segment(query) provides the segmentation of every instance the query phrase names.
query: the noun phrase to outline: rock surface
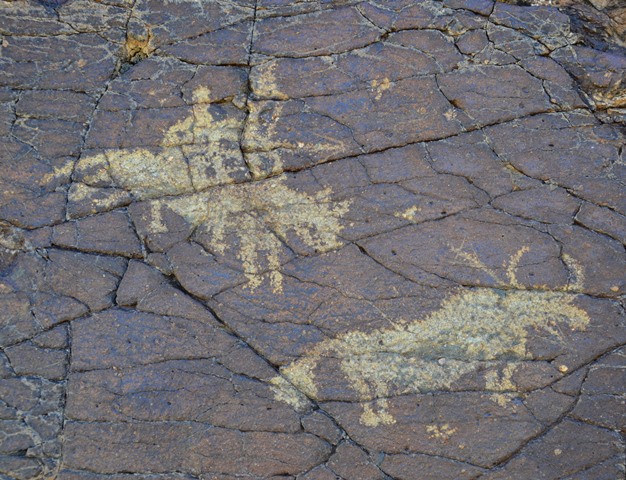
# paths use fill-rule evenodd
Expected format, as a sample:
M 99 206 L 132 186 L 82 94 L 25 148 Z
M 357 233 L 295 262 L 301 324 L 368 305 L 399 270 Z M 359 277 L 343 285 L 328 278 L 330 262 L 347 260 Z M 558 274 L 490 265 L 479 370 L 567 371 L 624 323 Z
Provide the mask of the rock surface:
M 613 480 L 624 478 L 626 449 L 626 252 L 626 163 L 624 143 L 626 64 L 622 7 L 610 0 L 543 2 L 530 6 L 484 0 L 303 0 L 114 0 L 0 1 L 0 479 L 30 480 L 428 479 Z

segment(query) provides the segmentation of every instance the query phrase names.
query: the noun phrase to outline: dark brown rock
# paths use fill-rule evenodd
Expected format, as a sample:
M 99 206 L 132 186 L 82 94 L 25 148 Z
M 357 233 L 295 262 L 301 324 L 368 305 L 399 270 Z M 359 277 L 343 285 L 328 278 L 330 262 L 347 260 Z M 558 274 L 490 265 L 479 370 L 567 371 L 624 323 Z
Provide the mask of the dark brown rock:
M 408 0 L 397 0 L 390 3 L 368 2 L 362 6 L 363 14 L 372 22 L 381 28 L 390 31 L 404 29 L 432 28 L 438 24 L 443 13 L 435 2 L 427 2 L 423 5 L 413 3 Z
M 601 360 L 598 364 L 591 367 L 582 386 L 581 394 L 571 415 L 575 418 L 592 424 L 623 431 L 626 429 L 624 421 L 626 417 L 626 407 L 625 390 L 626 380 L 624 376 L 624 358 L 622 352 L 618 351 Z
M 210 357 L 212 351 L 218 351 L 220 344 L 225 346 L 234 344 L 234 340 L 222 332 L 216 331 L 214 326 L 203 322 L 173 317 L 161 317 L 146 313 L 109 310 L 74 322 L 73 334 L 75 338 L 73 345 L 73 368 L 79 371 L 99 368 L 122 367 L 178 359 L 200 359 Z
M 432 161 L 432 168 L 437 172 L 461 176 L 466 178 L 474 185 L 480 188 L 492 196 L 500 195 L 522 187 L 528 184 L 528 179 L 507 168 L 491 148 L 484 135 L 480 132 L 470 132 L 439 141 L 427 142 L 426 148 Z
M 299 57 L 337 53 L 364 46 L 377 40 L 382 32 L 372 26 L 359 12 L 356 8 L 338 8 L 334 11 L 325 11 L 285 18 L 269 18 L 259 21 L 255 29 L 254 52 L 269 55 Z M 326 34 L 321 36 L 316 33 L 322 25 Z
M 585 273 L 585 291 L 594 294 L 599 294 L 609 296 L 615 296 L 623 293 L 626 288 L 626 282 L 623 275 L 626 262 L 620 255 L 623 247 L 620 243 L 612 239 L 576 226 L 571 227 L 552 227 L 551 232 L 563 245 L 563 252 L 577 259 Z
M 35 440 L 28 435 L 23 429 L 20 424 L 22 422 L 17 422 L 8 420 L 6 421 L 1 421 L 0 425 L 2 426 L 3 437 L 0 443 L 0 452 L 3 454 L 10 454 L 25 450 L 35 445 Z
M 82 123 L 86 123 L 91 115 L 94 104 L 93 98 L 86 94 L 69 91 L 44 90 L 26 91 L 16 104 L 16 115 L 22 117 L 52 119 L 60 119 Z
M 133 479 L 142 480 L 192 480 L 194 477 L 190 475 L 178 473 L 154 474 L 130 474 L 126 473 L 118 474 L 100 474 L 84 471 L 62 470 L 57 477 L 64 480 L 103 480 L 107 479 L 116 480 L 129 480 Z M 216 479 L 223 480 L 230 480 L 229 476 L 220 476 L 215 476 Z
M 446 478 L 470 479 L 483 472 L 480 468 L 470 465 L 440 457 L 420 454 L 396 455 L 386 455 L 380 467 L 385 473 L 401 480 L 438 480 Z
M 349 127 L 323 112 L 311 111 L 303 101 L 294 100 L 282 102 L 268 101 L 249 103 L 251 111 L 242 143 L 253 177 L 262 178 L 277 172 L 295 170 L 345 156 L 361 153 L 361 148 L 355 139 Z
M 592 230 L 608 235 L 626 245 L 626 218 L 622 215 L 608 208 L 598 206 L 594 204 L 585 202 L 577 213 L 575 219 L 578 223 Z
M 608 125 L 600 125 L 587 113 L 577 111 L 569 114 L 558 114 L 540 115 L 514 122 L 510 125 L 495 126 L 486 130 L 495 151 L 500 157 L 528 176 L 545 181 L 549 178 L 558 185 L 571 189 L 574 194 L 602 206 L 608 206 L 620 212 L 625 211 L 619 172 L 611 173 L 612 165 L 619 157 L 618 143 L 621 137 L 618 131 Z
M 213 359 L 203 360 L 179 360 L 121 369 L 117 368 L 78 373 L 70 375 L 68 390 L 69 400 L 65 413 L 69 419 L 83 422 L 104 421 L 185 422 L 190 420 L 233 430 L 295 433 L 300 430 L 299 414 L 289 405 L 275 400 L 273 391 L 263 382 L 232 373 Z
M 242 273 L 235 270 L 226 265 L 220 265 L 211 254 L 207 252 L 198 244 L 181 242 L 168 251 L 168 258 L 171 263 L 173 272 L 185 290 L 197 297 L 206 300 L 226 289 L 244 282 Z
M 563 189 L 540 186 L 541 187 L 525 190 L 515 191 L 507 195 L 501 196 L 495 199 L 491 204 L 496 208 L 521 217 L 546 223 L 563 224 L 572 224 L 580 203 Z
M 380 451 L 391 454 L 420 453 L 441 456 L 485 467 L 489 467 L 506 458 L 528 440 L 540 432 L 540 425 L 525 408 L 509 403 L 503 408 L 486 395 L 470 393 L 434 396 L 423 395 L 399 397 L 389 401 L 389 411 L 396 420 L 394 424 L 368 427 L 359 422 L 359 404 L 331 403 L 324 405 L 331 414 L 337 417 L 351 438 L 369 450 Z M 503 427 L 514 412 L 514 427 L 507 428 Z M 478 429 L 482 433 L 479 438 L 475 434 Z M 393 431 L 393 437 L 388 435 Z
M 53 230 L 53 244 L 57 246 L 75 249 L 90 252 L 136 257 L 140 256 L 142 252 L 141 244 L 125 212 L 112 212 L 101 214 L 84 219 L 70 222 L 57 226 Z
M 396 81 L 419 75 L 423 75 L 449 71 L 457 67 L 462 58 L 449 38 L 437 31 L 405 31 L 392 34 L 384 41 L 376 42 L 369 46 L 344 53 L 331 56 L 326 55 L 300 58 L 277 58 L 256 65 L 251 71 L 251 81 L 255 95 L 268 99 L 282 100 L 340 93 L 350 90 L 367 88 L 378 97 Z M 436 59 L 431 55 L 424 52 L 436 52 Z
M 91 311 L 102 310 L 113 305 L 113 297 L 126 266 L 126 260 L 121 258 L 104 257 L 100 256 L 56 250 L 51 250 L 47 253 L 50 260 L 46 270 L 45 285 L 50 291 L 62 296 L 66 295 L 85 304 Z M 82 282 L 75 282 L 76 275 L 80 275 Z M 78 308 L 75 303 L 71 302 L 72 311 Z
M 301 422 L 303 427 L 306 432 L 311 433 L 321 438 L 334 445 L 336 445 L 342 437 L 342 433 L 329 416 L 317 410 L 302 418 Z
M 622 431 L 626 430 L 626 423 L 624 419 L 626 416 L 626 401 L 623 395 L 619 396 L 607 395 L 581 395 L 578 402 L 572 412 L 572 417 L 587 423 L 615 430 Z
M 112 424 L 108 423 L 93 424 L 76 422 L 71 422 L 65 427 L 69 445 L 66 451 L 66 468 L 96 470 L 105 473 L 150 471 L 156 473 L 185 470 L 197 475 L 201 473 L 245 473 L 262 477 L 282 474 L 292 475 L 304 472 L 324 461 L 330 452 L 329 445 L 309 434 L 291 435 L 278 433 L 256 432 L 240 432 L 198 424 L 165 422 L 161 423 Z M 121 448 L 117 446 L 131 441 L 135 448 Z
M 484 66 L 468 71 L 455 72 L 438 76 L 438 84 L 446 98 L 456 107 L 470 117 L 472 125 L 483 126 L 508 121 L 531 114 L 546 112 L 551 110 L 550 103 L 540 81 L 533 77 L 517 66 Z M 490 94 L 497 86 L 501 93 L 496 98 Z
M 570 110 L 576 108 L 584 108 L 585 104 L 578 92 L 575 83 L 565 69 L 556 62 L 548 57 L 542 56 L 533 56 L 522 60 L 524 68 L 533 75 L 544 80 L 543 86 L 550 98 L 550 102 L 558 106 L 564 110 Z
M 30 301 L 26 295 L 13 293 L 0 295 L 0 304 L 3 312 L 2 331 L 2 342 L 3 347 L 30 337 L 38 330 L 38 326 L 34 316 L 32 314 Z
M 565 420 L 552 429 L 545 435 L 530 443 L 500 471 L 484 475 L 488 479 L 523 478 L 531 474 L 537 478 L 548 479 L 554 479 L 561 478 L 565 475 L 573 475 L 610 459 L 614 465 L 619 462 L 614 456 L 618 453 L 620 441 L 614 432 L 569 420 Z
M 147 37 L 151 46 L 155 48 L 174 44 L 212 32 L 219 31 L 227 27 L 252 20 L 254 11 L 253 4 L 249 1 L 235 1 L 228 5 L 216 3 L 200 4 L 193 2 L 169 3 L 165 4 L 154 0 L 140 0 L 134 7 L 133 20 L 129 26 L 130 33 L 139 40 L 143 40 Z
M 44 294 L 39 296 L 37 303 L 33 310 L 34 315 L 37 320 L 44 328 L 48 328 L 54 325 L 72 320 L 80 317 L 89 311 L 89 307 L 83 303 L 71 297 Z
M 559 419 L 562 415 L 572 407 L 575 402 L 575 399 L 567 395 L 553 391 L 551 388 L 537 390 L 529 394 L 523 402 L 530 410 L 537 419 L 544 423 L 549 424 L 554 422 Z
M 185 39 L 172 44 L 165 44 L 158 50 L 187 62 L 211 65 L 239 65 L 243 66 L 247 65 L 248 49 L 250 41 L 252 22 L 241 22 L 241 23 L 219 29 Z
M 511 282 L 505 271 L 522 245 L 528 245 L 529 251 L 522 256 L 516 280 L 528 286 L 544 284 L 556 286 L 567 284 L 567 271 L 560 264 L 558 244 L 549 236 L 526 226 L 492 223 L 488 232 L 474 220 L 449 217 L 437 222 L 411 226 L 361 242 L 367 252 L 382 263 L 416 281 L 423 277 L 425 272 L 447 278 L 465 285 L 504 286 Z M 507 222 L 509 217 L 495 217 Z M 419 241 L 419 250 L 414 243 Z
M 487 47 L 489 41 L 485 32 L 481 30 L 472 30 L 462 35 L 456 42 L 456 45 L 463 54 L 473 55 L 480 52 Z
M 555 51 L 551 55 L 556 61 L 564 65 L 569 72 L 579 81 L 583 89 L 588 95 L 598 109 L 617 108 L 626 106 L 626 99 L 621 88 L 626 74 L 626 61 L 622 55 L 614 54 L 607 52 L 602 52 L 583 46 L 568 46 Z
M 566 45 L 571 41 L 570 24 L 569 18 L 564 14 L 553 8 L 541 6 L 526 7 L 508 4 L 501 2 L 495 2 L 493 11 L 489 17 L 492 22 L 522 31 L 539 40 L 549 48 L 554 49 Z
M 91 187 L 81 183 L 73 182 L 68 191 L 67 204 L 67 216 L 72 219 L 84 217 L 126 206 L 132 201 L 132 195 L 128 192 L 122 189 L 112 188 L 101 188 Z
M 212 316 L 203 305 L 192 299 L 183 292 L 172 286 L 166 278 L 156 270 L 138 261 L 131 261 L 117 291 L 116 303 L 121 306 L 130 306 L 142 311 L 163 315 L 179 315 L 187 318 L 208 321 L 212 321 Z
M 383 474 L 371 461 L 362 449 L 354 445 L 345 442 L 338 445 L 334 453 L 328 461 L 328 467 L 341 477 L 347 480 L 356 479 L 380 479 L 385 478 Z
M 258 0 L 256 4 L 258 17 L 278 16 L 288 16 L 300 13 L 307 13 L 324 10 L 331 10 L 338 7 L 360 3 L 359 0 L 332 0 L 328 2 L 319 2 L 315 0 L 304 0 L 297 3 L 287 0 Z
M 312 98 L 307 104 L 312 111 L 325 115 L 348 127 L 353 133 L 356 140 L 368 151 L 377 150 L 394 146 L 402 146 L 408 143 L 436 139 L 460 133 L 466 123 L 462 112 L 457 112 L 440 91 L 434 78 L 428 77 L 420 77 L 412 79 L 400 80 L 391 84 L 383 83 L 379 85 L 378 91 L 357 91 L 336 96 Z
M 38 195 L 30 191 L 18 188 L 10 191 L 4 190 L 5 193 L 15 193 L 12 199 L 2 203 L 0 206 L 0 216 L 18 227 L 27 228 L 37 228 L 56 224 L 62 221 L 64 217 L 65 203 L 65 196 L 59 192 Z
M 491 0 L 444 0 L 444 5 L 451 8 L 455 8 L 465 9 L 474 12 L 478 14 L 487 16 L 492 13 L 495 3 Z
M 59 380 L 64 378 L 66 373 L 68 358 L 67 352 L 63 350 L 58 350 L 39 348 L 32 344 L 28 343 L 22 343 L 22 344 L 7 348 L 5 351 L 9 359 L 14 370 L 17 375 L 30 376 L 34 375 L 53 380 Z
M 8 456 L 2 455 L 0 458 L 0 471 L 1 473 L 14 476 L 17 480 L 26 480 L 32 478 L 36 478 L 43 470 L 40 463 L 37 459 L 18 456 Z
M 327 467 L 324 465 L 316 467 L 300 477 L 304 480 L 338 480 L 339 477 L 335 474 Z
M 94 91 L 114 73 L 116 60 L 114 54 L 117 49 L 98 35 L 87 33 L 78 35 L 61 35 L 53 36 L 44 44 L 40 44 L 37 36 L 20 36 L 10 37 L 3 48 L 2 69 L 2 84 L 18 88 L 47 89 L 74 89 L 78 91 Z M 46 72 L 55 72 L 55 75 L 43 74 Z
M 25 480 L 364 479 L 521 479 L 615 480 L 624 474 L 624 277 L 625 205 L 623 51 L 609 40 L 623 37 L 618 0 L 512 2 L 484 0 L 259 0 L 198 0 L 0 1 L 0 367 L 0 478 Z

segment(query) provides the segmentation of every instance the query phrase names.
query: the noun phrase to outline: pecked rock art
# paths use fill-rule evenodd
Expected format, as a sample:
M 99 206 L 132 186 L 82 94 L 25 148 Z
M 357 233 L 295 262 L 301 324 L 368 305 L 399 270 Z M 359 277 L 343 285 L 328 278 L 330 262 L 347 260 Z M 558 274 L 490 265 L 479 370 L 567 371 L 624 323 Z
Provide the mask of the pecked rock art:
M 260 285 L 266 272 L 276 293 L 281 291 L 282 277 L 278 270 L 281 264 L 280 251 L 295 242 L 312 251 L 324 252 L 338 248 L 343 245 L 340 235 L 342 228 L 341 218 L 349 208 L 349 201 L 334 202 L 329 188 L 312 193 L 301 192 L 288 186 L 283 176 L 235 185 L 248 170 L 238 143 L 243 123 L 238 111 L 232 112 L 213 111 L 211 105 L 199 103 L 192 107 L 192 114 L 169 128 L 164 135 L 159 148 L 151 150 L 143 148 L 113 149 L 82 158 L 76 166 L 76 176 L 82 180 L 70 189 L 69 200 L 82 200 L 101 187 L 118 187 L 110 196 L 96 200 L 101 208 L 113 205 L 122 192 L 129 192 L 134 198 L 145 201 L 149 207 L 149 226 L 143 236 L 167 233 L 169 228 L 163 213 L 168 210 L 183 218 L 203 240 L 203 246 L 215 256 L 234 255 L 247 279 L 249 288 L 253 289 Z M 200 102 L 207 95 L 201 86 L 194 93 L 194 98 Z
M 269 273 L 271 285 L 276 293 L 282 290 L 282 277 L 279 271 L 281 264 L 280 252 L 284 245 L 289 245 L 294 237 L 306 247 L 317 252 L 324 252 L 339 248 L 343 243 L 339 235 L 342 229 L 341 218 L 349 209 L 349 202 L 333 202 L 328 188 L 309 195 L 291 188 L 285 184 L 284 179 L 280 178 L 228 187 L 208 192 L 172 199 L 163 199 L 150 202 L 152 218 L 151 229 L 153 233 L 164 232 L 168 227 L 162 222 L 161 211 L 168 208 L 197 228 L 197 234 L 202 236 L 204 246 L 215 255 L 223 255 L 234 248 L 242 269 L 248 280 L 247 286 L 251 289 L 258 287 L 263 280 L 263 274 Z M 235 235 L 237 241 L 231 242 L 226 238 Z
M 77 195 L 83 195 L 87 187 L 104 187 L 115 186 L 129 191 L 138 200 L 186 194 L 218 185 L 233 183 L 246 169 L 238 144 L 242 120 L 242 113 L 234 109 L 225 110 L 205 103 L 198 103 L 191 107 L 190 115 L 171 126 L 164 134 L 160 146 L 155 149 L 141 148 L 111 149 L 92 155 L 82 157 L 75 167 L 75 177 L 82 181 L 70 193 L 70 201 Z M 203 99 L 203 89 L 199 88 L 194 93 L 194 98 Z
M 549 336 L 557 342 L 563 343 L 568 332 L 585 330 L 590 321 L 588 313 L 574 304 L 583 282 L 582 270 L 571 257 L 564 258 L 576 276 L 576 281 L 558 291 L 523 289 L 515 278 L 517 265 L 528 248 L 523 246 L 509 261 L 507 268 L 507 282 L 502 282 L 502 289 L 478 288 L 464 289 L 447 299 L 440 308 L 425 318 L 399 323 L 392 327 L 366 332 L 354 331 L 320 343 L 303 357 L 281 368 L 281 374 L 308 397 L 319 400 L 320 382 L 318 374 L 338 363 L 340 374 L 344 376 L 362 404 L 361 423 L 370 427 L 396 423 L 387 410 L 386 396 L 449 390 L 465 375 L 484 372 L 485 390 L 493 392 L 494 401 L 503 402 L 502 392 L 511 392 L 517 389 L 512 377 L 519 366 L 534 359 L 527 347 L 527 338 L 531 330 L 540 335 Z M 481 263 L 474 255 L 467 255 L 466 259 L 475 264 Z M 558 367 L 562 372 L 567 371 L 567 366 Z
M 111 2 L 69 1 L 54 10 L 31 2 L 2 1 L 0 120 L 3 148 L 0 157 L 0 328 L 5 333 L 0 355 L 0 477 L 23 479 L 186 478 L 370 477 L 489 478 L 622 478 L 624 472 L 623 387 L 626 335 L 623 297 L 626 232 L 620 121 L 623 117 L 623 54 L 602 41 L 578 37 L 585 28 L 565 10 L 488 1 L 303 1 L 140 0 Z M 580 270 L 567 253 L 585 266 L 584 289 Z
M 285 249 L 321 253 L 342 247 L 342 218 L 350 207 L 350 201 L 335 201 L 329 188 L 310 193 L 292 188 L 283 175 L 238 184 L 239 175 L 248 169 L 238 144 L 244 121 L 237 114 L 212 111 L 210 105 L 199 103 L 193 106 L 189 117 L 177 122 L 164 133 L 160 147 L 156 149 L 137 148 L 106 151 L 81 159 L 75 168 L 81 183 L 69 192 L 76 197 L 102 187 L 116 187 L 144 203 L 148 219 L 144 238 L 169 232 L 168 213 L 174 213 L 188 224 L 192 233 L 213 256 L 235 260 L 247 281 L 246 287 L 253 290 L 268 280 L 275 293 L 281 294 L 283 278 L 280 270 Z M 387 410 L 387 396 L 449 389 L 464 376 L 484 371 L 484 388 L 494 393 L 494 401 L 504 401 L 499 393 L 517 390 L 513 377 L 520 364 L 534 360 L 527 348 L 527 336 L 532 330 L 562 342 L 566 331 L 584 330 L 590 321 L 587 313 L 573 303 L 583 281 L 583 271 L 572 258 L 563 256 L 577 280 L 558 291 L 525 288 L 516 279 L 517 268 L 528 247 L 523 247 L 505 264 L 506 276 L 499 289 L 477 288 L 458 291 L 427 317 L 368 332 L 354 331 L 320 343 L 303 357 L 281 368 L 281 375 L 272 382 L 277 399 L 299 408 L 308 402 L 301 394 L 320 400 L 320 371 L 334 365 L 363 403 L 362 424 L 373 427 L 396 422 Z M 459 258 L 497 279 L 497 274 L 484 265 L 476 255 L 457 250 Z M 415 213 L 409 210 L 397 214 L 409 220 Z M 199 88 L 196 96 L 200 102 L 204 92 Z

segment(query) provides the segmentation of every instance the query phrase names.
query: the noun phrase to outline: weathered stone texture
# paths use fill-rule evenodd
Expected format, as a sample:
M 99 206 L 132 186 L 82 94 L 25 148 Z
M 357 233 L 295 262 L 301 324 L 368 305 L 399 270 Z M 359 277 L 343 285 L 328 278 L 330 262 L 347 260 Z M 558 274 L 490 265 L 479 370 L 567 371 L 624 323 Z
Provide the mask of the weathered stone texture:
M 625 356 L 626 222 L 624 138 L 626 58 L 619 44 L 621 7 L 611 0 L 526 6 L 488 0 L 218 0 L 19 0 L 0 2 L 0 438 L 0 479 L 124 480 L 345 479 L 522 479 L 615 480 L 624 476 L 626 399 Z

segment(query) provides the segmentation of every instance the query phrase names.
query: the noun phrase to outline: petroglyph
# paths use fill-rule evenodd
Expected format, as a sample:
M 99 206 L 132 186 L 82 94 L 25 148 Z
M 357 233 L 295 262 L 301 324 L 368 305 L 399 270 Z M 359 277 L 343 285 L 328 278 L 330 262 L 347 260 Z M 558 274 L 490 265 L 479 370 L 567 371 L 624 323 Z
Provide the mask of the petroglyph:
M 107 186 L 112 184 L 125 189 L 132 193 L 136 199 L 157 198 L 166 195 L 178 195 L 201 190 L 218 185 L 233 183 L 234 177 L 246 169 L 238 143 L 241 127 L 241 119 L 232 115 L 226 115 L 218 121 L 207 104 L 197 104 L 192 107 L 192 114 L 169 128 L 164 134 L 160 147 L 153 150 L 144 148 L 112 149 L 94 155 L 82 157 L 76 165 L 76 172 L 84 183 L 90 186 Z M 201 87 L 194 91 L 194 98 L 206 96 L 206 89 Z
M 575 304 L 577 296 L 573 291 L 582 285 L 583 279 L 579 270 L 576 284 L 565 287 L 560 291 L 524 290 L 516 282 L 515 271 L 521 258 L 528 250 L 525 246 L 510 258 L 508 271 L 510 290 L 481 288 L 463 289 L 445 301 L 440 308 L 425 318 L 396 324 L 392 327 L 366 332 L 354 331 L 320 343 L 306 355 L 281 369 L 281 373 L 310 398 L 319 399 L 316 371 L 325 359 L 339 359 L 340 370 L 357 394 L 360 401 L 364 402 L 361 423 L 372 427 L 396 422 L 387 410 L 387 396 L 449 389 L 464 375 L 485 370 L 485 390 L 497 393 L 517 390 L 512 376 L 521 363 L 534 360 L 527 347 L 527 339 L 530 331 L 550 338 L 557 342 L 563 342 L 566 331 L 584 331 L 590 321 L 587 313 Z M 478 258 L 471 257 L 476 263 Z
M 282 291 L 282 277 L 278 270 L 281 265 L 280 252 L 284 244 L 288 245 L 293 235 L 306 246 L 318 252 L 324 252 L 339 248 L 343 243 L 339 235 L 342 229 L 341 218 L 349 209 L 349 202 L 332 202 L 330 188 L 308 195 L 290 188 L 279 178 L 248 184 L 226 187 L 204 193 L 172 199 L 164 199 L 151 202 L 153 219 L 152 231 L 158 233 L 168 229 L 161 221 L 162 208 L 169 208 L 196 227 L 205 240 L 204 245 L 214 254 L 222 255 L 233 246 L 227 239 L 228 234 L 234 235 L 238 238 L 237 256 L 249 281 L 248 287 L 253 289 L 261 284 L 264 273 L 269 272 L 271 284 L 276 292 Z
M 385 78 L 379 82 L 377 79 L 371 81 L 371 88 L 376 92 L 375 98 L 377 101 L 381 99 L 385 91 L 390 89 L 392 85 L 388 78 Z
M 456 428 L 452 428 L 449 424 L 444 424 L 440 426 L 436 425 L 428 425 L 425 430 L 429 433 L 431 438 L 443 441 L 447 441 L 457 430 Z
M 112 150 L 82 158 L 76 168 L 84 183 L 77 183 L 70 191 L 70 200 L 79 200 L 93 186 L 112 185 L 127 190 L 136 198 L 149 201 L 151 213 L 150 234 L 166 233 L 169 228 L 163 220 L 163 209 L 169 209 L 182 217 L 207 239 L 205 245 L 213 254 L 223 255 L 233 246 L 226 237 L 233 233 L 238 238 L 236 255 L 252 289 L 260 285 L 264 274 L 268 272 L 272 287 L 277 292 L 281 291 L 282 277 L 278 270 L 281 264 L 279 251 L 290 243 L 290 237 L 294 236 L 307 247 L 317 252 L 326 252 L 344 245 L 339 235 L 343 228 L 340 219 L 348 211 L 349 201 L 332 202 L 330 188 L 310 194 L 299 192 L 287 186 L 282 177 L 259 182 L 228 186 L 218 189 L 208 188 L 233 183 L 233 177 L 244 164 L 238 142 L 242 123 L 235 117 L 227 116 L 217 121 L 204 103 L 193 106 L 193 114 L 170 127 L 165 133 L 160 146 L 155 152 L 142 148 Z M 206 96 L 206 89 L 200 87 L 194 91 L 194 97 Z
M 298 411 L 302 411 L 311 405 L 311 402 L 300 392 L 284 378 L 280 376 L 272 377 L 269 382 L 271 386 L 270 387 L 274 394 L 276 399 L 290 405 Z
M 278 90 L 275 71 L 278 65 L 277 61 L 269 61 L 257 67 L 258 73 L 251 79 L 254 90 L 257 95 L 262 98 L 272 98 L 280 100 L 288 100 L 289 96 Z
M 587 18 L 620 19 L 615 0 L 603 9 L 584 1 L 292 1 L 170 0 L 96 1 L 37 0 L 1 2 L 0 161 L 0 478 L 72 480 L 198 478 L 429 478 L 433 480 L 483 478 L 622 478 L 625 470 L 624 414 L 626 349 L 625 282 L 626 206 L 623 194 L 624 55 Z M 567 2 L 565 10 L 544 6 Z

